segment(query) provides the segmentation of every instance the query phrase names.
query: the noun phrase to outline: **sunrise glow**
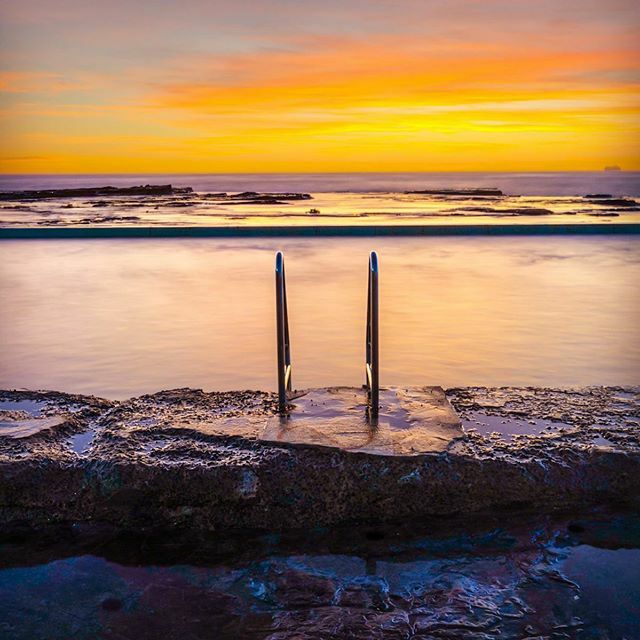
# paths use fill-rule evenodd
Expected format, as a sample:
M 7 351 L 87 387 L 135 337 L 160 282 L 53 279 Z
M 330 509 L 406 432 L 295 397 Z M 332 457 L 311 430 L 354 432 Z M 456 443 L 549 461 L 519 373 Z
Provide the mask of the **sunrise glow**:
M 636 35 L 640 14 L 637 2 L 578 0 L 527 3 L 490 0 L 483 2 L 288 2 L 279 0 L 188 2 L 178 12 L 172 3 L 141 4 L 29 0 L 2 4 L 0 92 L 1 134 L 0 170 L 4 173 L 346 171 L 505 171 L 600 170 L 611 163 L 627 169 L 640 169 L 640 49 Z

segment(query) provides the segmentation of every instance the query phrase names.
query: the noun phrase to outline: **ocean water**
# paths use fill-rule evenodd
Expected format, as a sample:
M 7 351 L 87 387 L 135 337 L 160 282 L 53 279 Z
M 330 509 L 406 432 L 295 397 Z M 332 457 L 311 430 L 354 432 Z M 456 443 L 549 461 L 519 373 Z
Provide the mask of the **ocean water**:
M 300 191 L 324 193 L 337 192 L 363 193 L 368 192 L 398 192 L 418 189 L 492 187 L 501 189 L 508 195 L 543 196 L 573 196 L 591 193 L 607 193 L 617 196 L 640 197 L 640 172 L 624 171 L 594 172 L 484 172 L 372 173 L 208 174 L 102 174 L 0 175 L 0 191 L 35 189 L 47 189 L 102 185 L 127 186 L 170 183 L 176 186 L 190 186 L 196 191 L 276 191 Z
M 162 389 L 188 386 L 208 389 L 275 389 L 276 379 L 274 256 L 277 250 L 285 251 L 291 332 L 294 388 L 363 384 L 367 258 L 370 250 L 377 249 L 380 259 L 381 385 L 531 385 L 554 386 L 638 384 L 640 380 L 640 242 L 636 236 L 543 237 L 231 239 L 195 238 L 60 240 L 4 240 L 0 242 L 0 388 L 44 388 L 121 398 Z

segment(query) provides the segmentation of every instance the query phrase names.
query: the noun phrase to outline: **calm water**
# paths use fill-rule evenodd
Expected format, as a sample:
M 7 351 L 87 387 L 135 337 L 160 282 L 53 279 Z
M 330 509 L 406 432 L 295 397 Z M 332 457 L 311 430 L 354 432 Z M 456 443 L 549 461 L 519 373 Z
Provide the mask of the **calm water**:
M 562 237 L 543 238 L 410 238 L 217 240 L 207 239 L 4 241 L 0 244 L 0 387 L 48 388 L 117 398 L 184 385 L 208 389 L 275 388 L 274 251 L 286 251 L 294 384 L 298 388 L 333 384 L 360 385 L 363 380 L 366 268 L 368 251 L 376 248 L 381 259 L 381 384 L 502 385 L 544 385 L 637 384 L 640 380 L 640 241 L 631 237 Z
M 324 193 L 331 192 L 395 192 L 414 189 L 491 187 L 500 188 L 508 195 L 542 196 L 572 196 L 593 193 L 607 193 L 617 196 L 640 197 L 640 172 L 531 172 L 527 173 L 481 172 L 377 173 L 345 173 L 235 174 L 94 174 L 72 175 L 0 175 L 0 191 L 16 190 L 85 187 L 107 184 L 118 186 L 171 183 L 175 186 L 189 186 L 198 191 L 300 191 Z

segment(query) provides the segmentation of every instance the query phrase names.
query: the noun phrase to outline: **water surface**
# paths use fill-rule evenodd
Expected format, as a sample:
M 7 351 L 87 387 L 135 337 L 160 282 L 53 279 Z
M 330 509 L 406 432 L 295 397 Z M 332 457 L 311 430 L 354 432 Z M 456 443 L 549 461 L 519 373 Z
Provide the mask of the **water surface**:
M 542 196 L 573 196 L 591 193 L 607 193 L 617 196 L 640 197 L 640 171 L 594 171 L 588 172 L 403 172 L 309 173 L 184 174 L 18 174 L 0 176 L 0 190 L 54 189 L 102 185 L 127 186 L 171 183 L 175 186 L 190 186 L 196 191 L 303 191 L 325 193 L 401 192 L 407 190 L 434 188 L 499 188 L 509 195 Z
M 213 537 L 184 541 L 179 531 L 102 540 L 99 529 L 83 539 L 81 531 L 63 531 L 28 544 L 7 543 L 0 552 L 0 629 L 7 640 L 110 639 L 135 638 L 142 640 L 197 638 L 264 640 L 350 638 L 454 638 L 458 640 L 487 640 L 502 638 L 557 638 L 630 640 L 640 635 L 640 527 L 636 515 L 605 514 L 553 521 L 542 517 L 505 522 L 505 518 L 486 518 L 481 527 L 451 523 L 434 528 L 419 523 L 373 528 L 362 524 L 339 530 L 320 530 L 269 536 L 240 536 L 220 541 Z
M 46 388 L 118 398 L 182 386 L 210 389 L 275 388 L 274 251 L 286 251 L 294 387 L 360 384 L 364 381 L 364 341 L 367 255 L 372 248 L 379 252 L 381 265 L 381 384 L 500 385 L 552 386 L 637 384 L 640 377 L 640 242 L 632 237 L 370 238 L 227 240 L 212 239 L 68 240 L 2 241 L 0 267 L 0 387 Z

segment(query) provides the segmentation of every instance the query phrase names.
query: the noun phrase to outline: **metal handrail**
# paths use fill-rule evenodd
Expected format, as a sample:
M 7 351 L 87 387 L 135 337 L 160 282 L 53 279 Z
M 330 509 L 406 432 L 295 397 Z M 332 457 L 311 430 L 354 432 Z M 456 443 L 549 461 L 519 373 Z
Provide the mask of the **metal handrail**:
M 378 306 L 378 257 L 374 250 L 370 255 L 368 270 L 367 322 L 366 331 L 366 380 L 368 411 L 371 418 L 377 418 L 379 409 L 379 342 L 378 331 L 379 321 Z
M 281 414 L 286 413 L 288 396 L 287 392 L 291 391 L 292 386 L 291 377 L 291 363 L 288 318 L 285 271 L 283 252 L 277 252 L 275 268 L 276 300 L 277 340 L 278 389 L 278 409 Z

